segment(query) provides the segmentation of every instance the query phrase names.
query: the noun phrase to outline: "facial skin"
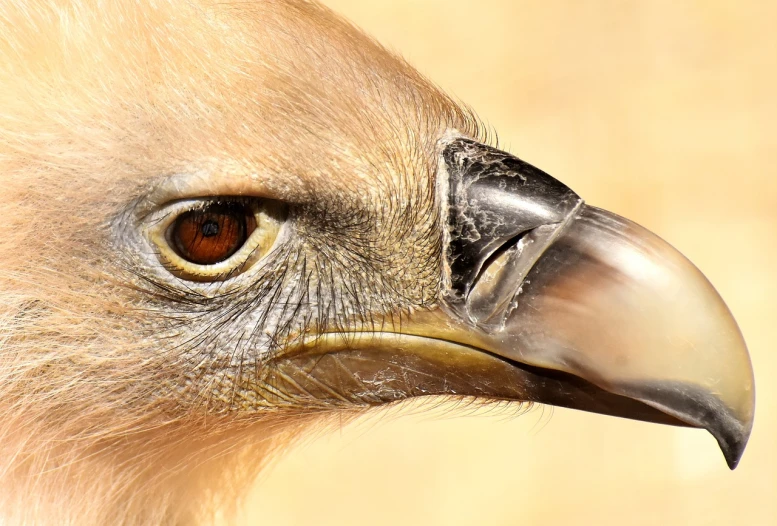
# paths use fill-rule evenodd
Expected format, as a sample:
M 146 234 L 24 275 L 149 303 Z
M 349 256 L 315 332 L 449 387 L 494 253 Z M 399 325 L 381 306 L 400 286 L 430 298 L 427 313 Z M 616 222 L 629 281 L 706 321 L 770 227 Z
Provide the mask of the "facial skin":
M 0 324 L 4 328 L 0 357 L 1 485 L 15 489 L 0 498 L 0 509 L 11 521 L 68 524 L 187 524 L 235 496 L 274 448 L 284 445 L 304 427 L 333 415 L 349 417 L 369 408 L 425 393 L 554 403 L 678 424 L 702 423 L 634 401 L 610 405 L 625 394 L 605 382 L 568 380 L 537 372 L 531 358 L 510 355 L 487 337 L 462 328 L 451 314 L 448 209 L 444 148 L 463 137 L 480 146 L 487 140 L 478 120 L 401 61 L 318 4 L 297 0 L 221 4 L 204 1 L 94 2 L 84 1 L 6 3 L 0 9 L 0 172 L 4 176 L 0 204 L 6 234 L 0 241 Z M 186 260 L 174 235 L 181 216 L 238 206 L 247 218 L 245 241 L 225 261 L 202 265 Z M 745 378 L 749 369 L 743 342 L 738 357 Z M 734 321 L 731 332 L 735 347 L 742 341 Z

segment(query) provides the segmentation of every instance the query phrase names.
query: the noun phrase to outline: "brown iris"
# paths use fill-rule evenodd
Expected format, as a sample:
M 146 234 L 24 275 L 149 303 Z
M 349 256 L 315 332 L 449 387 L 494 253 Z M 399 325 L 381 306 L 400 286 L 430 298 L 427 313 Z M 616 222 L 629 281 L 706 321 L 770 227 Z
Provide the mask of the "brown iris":
M 202 209 L 189 211 L 178 217 L 172 227 L 171 234 L 173 244 L 180 256 L 192 263 L 203 265 L 209 265 L 221 262 L 227 259 L 241 247 L 256 227 L 256 223 L 253 212 L 247 207 L 239 203 L 216 203 Z

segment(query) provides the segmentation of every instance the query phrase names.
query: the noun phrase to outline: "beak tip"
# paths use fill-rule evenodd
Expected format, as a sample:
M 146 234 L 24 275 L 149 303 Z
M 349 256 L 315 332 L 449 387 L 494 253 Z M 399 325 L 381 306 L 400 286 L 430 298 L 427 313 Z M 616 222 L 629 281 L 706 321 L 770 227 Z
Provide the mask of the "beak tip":
M 700 419 L 694 422 L 694 418 L 686 419 L 687 422 L 706 429 L 716 440 L 730 469 L 734 470 L 738 465 L 746 449 L 753 425 L 753 403 L 749 407 L 750 411 L 746 413 L 732 410 L 719 401 L 715 401 L 715 406 Z
M 741 460 L 749 439 L 753 425 L 754 403 L 753 389 L 748 390 L 752 394 L 732 406 L 720 399 L 718 395 L 711 393 L 706 389 L 682 383 L 664 383 L 648 385 L 631 385 L 622 390 L 623 394 L 637 399 L 688 426 L 707 430 L 716 440 L 730 469 L 735 469 Z
M 726 433 L 711 432 L 716 439 L 727 463 L 728 467 L 732 470 L 736 469 L 744 453 L 749 437 L 749 429 L 747 430 L 737 431 Z
M 743 455 L 751 433 L 753 422 L 752 417 L 745 421 L 741 421 L 732 416 L 725 421 L 721 422 L 716 426 L 711 426 L 708 428 L 710 432 L 716 439 L 727 463 L 729 468 L 733 470 L 737 467 Z
M 742 389 L 738 398 L 728 397 L 728 403 L 719 401 L 718 409 L 715 413 L 717 417 L 709 419 L 703 426 L 715 437 L 729 467 L 732 471 L 737 467 L 743 455 L 749 440 L 753 426 L 756 400 L 752 367 L 747 367 L 748 376 L 739 376 L 739 382 L 734 382 L 735 385 L 746 386 L 746 388 Z M 745 360 L 749 366 L 749 359 L 743 340 L 742 347 Z

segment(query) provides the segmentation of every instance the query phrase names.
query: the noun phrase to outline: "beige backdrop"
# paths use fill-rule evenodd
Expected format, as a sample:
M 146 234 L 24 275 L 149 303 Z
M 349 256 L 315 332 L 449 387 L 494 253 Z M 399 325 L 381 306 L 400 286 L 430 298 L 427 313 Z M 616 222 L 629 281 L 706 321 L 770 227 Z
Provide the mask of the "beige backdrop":
M 729 473 L 713 439 L 704 432 L 646 424 L 546 407 L 515 419 L 499 413 L 481 416 L 409 416 L 367 420 L 293 450 L 261 479 L 250 495 L 241 518 L 244 524 L 285 525 L 677 525 L 777 525 L 777 267 L 777 1 L 720 1 L 328 0 L 331 5 L 401 54 L 449 92 L 472 105 L 499 133 L 503 146 L 566 182 L 592 204 L 623 214 L 660 234 L 692 259 L 718 288 L 738 320 L 749 345 L 756 373 L 757 411 L 751 442 L 738 470 Z

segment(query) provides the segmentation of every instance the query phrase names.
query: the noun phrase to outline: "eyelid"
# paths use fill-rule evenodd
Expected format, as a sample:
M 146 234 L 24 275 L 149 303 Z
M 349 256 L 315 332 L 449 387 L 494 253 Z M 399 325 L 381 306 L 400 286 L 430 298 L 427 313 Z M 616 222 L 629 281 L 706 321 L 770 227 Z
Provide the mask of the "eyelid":
M 192 281 L 221 281 L 240 273 L 265 256 L 272 248 L 284 222 L 286 214 L 285 206 L 276 201 L 224 196 L 224 197 L 178 200 L 150 214 L 146 220 L 147 227 L 146 234 L 149 240 L 156 249 L 161 261 L 169 271 L 180 278 Z M 256 227 L 239 249 L 226 260 L 210 265 L 202 265 L 190 262 L 179 255 L 171 244 L 168 233 L 171 227 L 182 214 L 218 203 L 227 202 L 240 202 L 252 210 L 256 221 Z
M 219 196 L 230 196 L 291 202 L 297 201 L 308 192 L 303 182 L 297 177 L 286 173 L 282 179 L 275 174 L 267 174 L 249 170 L 241 166 L 226 166 L 219 161 L 217 171 L 202 170 L 172 174 L 158 181 L 142 199 L 135 206 L 134 213 L 137 219 L 145 218 L 164 208 L 171 202 L 182 200 L 193 200 L 209 196 L 215 199 Z

